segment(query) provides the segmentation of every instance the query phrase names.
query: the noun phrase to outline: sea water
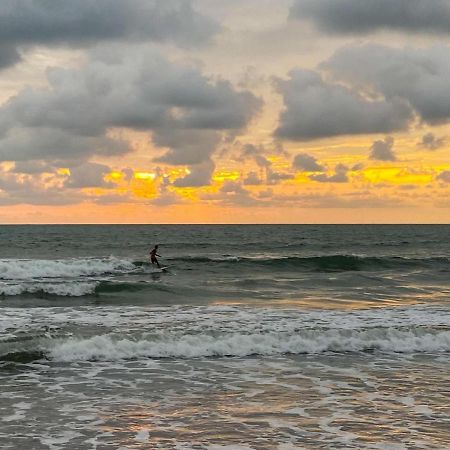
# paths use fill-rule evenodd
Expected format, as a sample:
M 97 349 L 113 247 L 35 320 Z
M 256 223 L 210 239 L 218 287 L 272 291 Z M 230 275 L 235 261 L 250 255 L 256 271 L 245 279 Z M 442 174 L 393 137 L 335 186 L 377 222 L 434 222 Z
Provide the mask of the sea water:
M 280 449 L 450 449 L 450 226 L 163 226 L 0 226 L 0 449 Z M 148 251 L 159 243 L 160 263 L 170 267 L 164 272 L 149 264 Z

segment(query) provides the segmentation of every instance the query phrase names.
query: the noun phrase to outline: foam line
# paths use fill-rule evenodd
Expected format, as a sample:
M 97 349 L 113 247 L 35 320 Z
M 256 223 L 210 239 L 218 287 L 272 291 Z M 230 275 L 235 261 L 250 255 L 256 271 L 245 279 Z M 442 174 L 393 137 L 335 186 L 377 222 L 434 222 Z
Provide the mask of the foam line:
M 306 330 L 292 334 L 285 333 L 251 334 L 233 333 L 216 336 L 204 334 L 172 336 L 161 336 L 157 339 L 132 340 L 106 335 L 97 336 L 85 339 L 81 338 L 71 338 L 63 341 L 57 340 L 49 342 L 47 353 L 51 359 L 63 362 L 93 360 L 116 360 L 136 358 L 188 358 L 211 357 L 290 354 L 317 354 L 325 352 L 357 352 L 378 351 L 390 353 L 410 353 L 425 352 L 438 353 L 450 351 L 450 331 L 432 331 L 423 329 L 403 330 L 388 328 L 377 328 L 368 330 Z

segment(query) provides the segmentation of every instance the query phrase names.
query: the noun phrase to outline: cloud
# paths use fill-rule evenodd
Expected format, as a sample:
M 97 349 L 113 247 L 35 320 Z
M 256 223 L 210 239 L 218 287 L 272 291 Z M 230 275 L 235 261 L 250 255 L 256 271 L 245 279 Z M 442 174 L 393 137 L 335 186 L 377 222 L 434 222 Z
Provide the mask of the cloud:
M 78 69 L 66 69 L 56 68 L 48 71 L 49 89 L 25 88 L 0 109 L 0 160 L 46 159 L 58 157 L 63 158 L 87 158 L 95 154 L 110 155 L 123 154 L 129 150 L 129 146 L 106 136 L 108 129 L 120 127 L 152 133 L 155 144 L 168 149 L 166 154 L 159 160 L 173 164 L 196 164 L 209 159 L 223 133 L 243 129 L 261 106 L 261 101 L 249 92 L 236 91 L 229 82 L 222 80 L 213 80 L 203 75 L 197 68 L 170 62 L 155 51 L 123 52 L 109 48 L 102 52 L 93 52 L 85 66 Z
M 107 174 L 111 172 L 111 168 L 105 165 L 96 163 L 88 162 L 90 163 L 85 163 L 70 169 L 70 174 L 65 183 L 64 182 L 64 187 L 69 188 L 84 188 L 88 187 L 107 188 L 115 187 L 115 184 L 104 179 Z
M 384 98 L 389 103 L 402 101 L 408 103 L 425 123 L 432 124 L 444 123 L 450 120 L 450 47 L 443 45 L 438 45 L 422 48 L 394 48 L 373 44 L 346 46 L 336 51 L 332 57 L 320 65 L 320 69 L 325 70 L 328 76 L 335 81 L 353 85 L 357 89 L 365 94 Z
M 204 186 L 210 184 L 211 178 L 215 168 L 215 165 L 212 161 L 208 160 L 198 164 L 194 165 L 190 167 L 190 173 L 184 177 L 176 179 L 173 184 L 174 186 L 179 187 L 199 187 Z
M 348 167 L 342 164 L 337 164 L 335 168 L 335 172 L 333 175 L 321 174 L 310 175 L 309 178 L 314 181 L 323 182 L 340 183 L 344 183 L 349 181 L 347 173 L 348 173 L 349 169 Z
M 269 154 L 271 152 L 267 148 L 262 145 L 255 146 L 255 145 L 246 143 L 248 144 L 244 144 L 240 150 L 240 153 L 237 159 L 238 161 L 253 160 L 259 168 L 267 169 L 270 168 L 272 164 L 265 155 Z M 276 149 L 276 152 L 279 153 L 278 149 Z
M 383 140 L 378 140 L 374 141 L 370 149 L 370 154 L 369 158 L 373 160 L 388 161 L 396 161 L 396 156 L 393 150 L 394 140 L 392 137 L 388 136 Z
M 242 186 L 239 182 L 228 180 L 226 180 L 222 185 L 220 189 L 220 192 L 228 194 L 229 193 L 237 193 L 239 194 L 248 193 L 248 191 L 242 187 Z
M 173 165 L 196 165 L 208 160 L 216 148 L 221 138 L 220 133 L 212 130 L 192 130 L 163 128 L 156 130 L 153 136 L 153 141 L 157 146 L 169 148 L 163 156 L 153 159 L 157 162 L 161 162 Z
M 128 167 L 121 170 L 121 171 L 123 175 L 124 179 L 126 182 L 130 182 L 134 176 L 134 170 Z
M 422 137 L 422 141 L 418 143 L 418 146 L 421 147 L 425 148 L 429 150 L 436 150 L 440 148 L 444 145 L 445 141 L 444 137 L 437 138 L 432 132 L 429 132 Z
M 123 154 L 129 151 L 129 146 L 125 142 L 112 139 L 105 136 L 92 137 L 84 136 L 75 136 L 61 130 L 46 128 L 30 128 L 20 129 L 14 128 L 8 132 L 4 138 L 0 140 L 0 161 L 11 161 L 48 160 L 52 161 L 56 159 L 63 160 L 65 159 L 70 160 L 87 158 L 94 154 L 108 156 Z
M 317 172 L 326 170 L 324 166 L 318 163 L 316 157 L 312 156 L 305 153 L 301 153 L 296 155 L 293 161 L 293 168 L 307 172 Z
M 388 100 L 370 100 L 356 92 L 342 85 L 329 83 L 323 80 L 319 73 L 313 71 L 296 69 L 290 72 L 289 80 L 279 80 L 277 84 L 279 92 L 283 97 L 285 108 L 280 117 L 279 125 L 275 132 L 276 137 L 299 141 L 343 135 L 389 132 L 404 129 L 412 117 L 410 109 L 402 100 L 395 98 Z
M 9 47 L 14 54 L 16 48 L 36 45 L 59 46 L 88 46 L 105 41 L 144 42 L 148 41 L 173 43 L 184 47 L 202 44 L 210 39 L 219 29 L 219 25 L 210 18 L 201 14 L 192 7 L 192 0 L 129 0 L 125 2 L 121 0 L 59 0 L 55 3 L 44 0 L 5 0 L 0 11 L 0 41 Z M 10 64 L 17 62 L 18 58 L 14 57 L 6 61 Z
M 282 172 L 278 172 L 269 167 L 266 171 L 266 178 L 267 184 L 271 184 L 272 185 L 280 183 L 282 181 L 292 179 L 294 178 L 294 175 L 289 173 Z
M 365 166 L 361 163 L 356 163 L 358 164 L 353 165 L 351 169 L 353 171 L 359 171 L 363 169 L 364 167 Z
M 450 2 L 445 0 L 324 0 L 295 0 L 290 11 L 290 17 L 296 19 L 311 19 L 319 29 L 326 32 L 342 34 L 362 34 L 374 32 L 380 30 L 396 30 L 409 32 L 442 33 L 446 34 L 450 33 Z
M 160 206 L 168 206 L 176 204 L 184 203 L 185 200 L 174 192 L 168 190 L 164 187 L 160 190 L 159 195 L 155 198 L 150 200 L 150 204 Z
M 448 170 L 440 172 L 436 178 L 439 182 L 440 181 L 447 183 L 450 183 L 450 171 Z
M 62 189 L 63 178 L 55 174 L 51 178 L 40 176 L 25 174 L 18 174 L 11 172 L 0 172 L 0 205 L 26 204 L 45 205 L 59 205 L 77 203 L 85 199 L 85 196 L 75 191 L 69 191 Z
M 246 207 L 257 205 L 261 202 L 254 198 L 248 190 L 243 187 L 241 183 L 234 181 L 228 180 L 223 183 L 220 189 L 218 194 L 208 196 L 210 200 L 219 200 L 222 205 L 227 206 L 234 206 L 236 205 Z
M 21 60 L 21 56 L 17 49 L 13 46 L 9 45 L 0 44 L 0 70 L 11 66 L 15 64 Z
M 13 168 L 10 169 L 9 172 L 27 174 L 33 175 L 34 174 L 38 174 L 46 172 L 54 172 L 56 167 L 52 164 L 47 163 L 40 161 L 30 160 L 28 161 L 16 161 Z
M 249 172 L 243 182 L 244 185 L 258 185 L 262 184 L 262 181 L 260 177 L 256 172 L 252 171 L 250 172 Z

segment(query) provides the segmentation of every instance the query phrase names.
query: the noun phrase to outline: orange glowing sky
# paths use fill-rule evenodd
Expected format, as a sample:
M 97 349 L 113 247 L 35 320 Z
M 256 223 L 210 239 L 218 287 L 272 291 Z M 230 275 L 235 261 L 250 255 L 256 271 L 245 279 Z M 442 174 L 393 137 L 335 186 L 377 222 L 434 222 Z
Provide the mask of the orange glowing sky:
M 448 223 L 450 219 L 450 24 L 450 0 L 443 0 L 434 6 L 424 0 L 382 0 L 373 15 L 374 2 L 355 0 L 187 0 L 76 1 L 62 0 L 50 10 L 44 1 L 20 0 L 0 12 L 0 25 L 8 23 L 7 31 L 0 32 L 0 223 Z M 419 14 L 426 4 L 429 15 Z

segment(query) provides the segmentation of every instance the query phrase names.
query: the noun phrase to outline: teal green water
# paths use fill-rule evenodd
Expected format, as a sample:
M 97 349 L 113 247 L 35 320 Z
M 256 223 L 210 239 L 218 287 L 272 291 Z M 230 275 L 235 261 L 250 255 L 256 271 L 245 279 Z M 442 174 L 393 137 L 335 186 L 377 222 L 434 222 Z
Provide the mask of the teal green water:
M 1 226 L 0 231 L 0 437 L 1 448 L 48 449 L 268 449 L 335 448 L 444 449 L 450 444 L 448 393 L 450 389 L 450 226 Z M 162 272 L 148 262 L 148 250 L 158 243 L 161 263 L 170 267 Z

